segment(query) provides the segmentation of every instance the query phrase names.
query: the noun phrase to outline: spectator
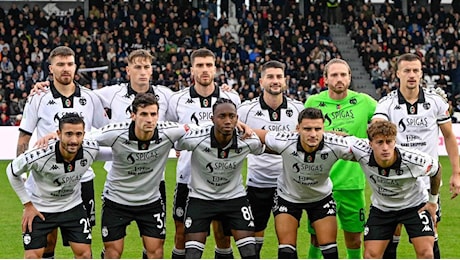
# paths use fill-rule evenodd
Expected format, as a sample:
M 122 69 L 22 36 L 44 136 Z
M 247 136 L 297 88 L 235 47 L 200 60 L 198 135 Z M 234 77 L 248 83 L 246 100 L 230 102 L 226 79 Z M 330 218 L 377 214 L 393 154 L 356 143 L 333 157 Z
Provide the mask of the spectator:
M 1 113 L 0 118 L 0 126 L 11 126 L 13 125 L 9 117 L 6 113 Z
M 3 56 L 2 59 L 1 64 L 0 62 L 0 67 L 3 73 L 9 75 L 13 72 L 14 69 L 13 64 L 9 59 L 7 56 Z

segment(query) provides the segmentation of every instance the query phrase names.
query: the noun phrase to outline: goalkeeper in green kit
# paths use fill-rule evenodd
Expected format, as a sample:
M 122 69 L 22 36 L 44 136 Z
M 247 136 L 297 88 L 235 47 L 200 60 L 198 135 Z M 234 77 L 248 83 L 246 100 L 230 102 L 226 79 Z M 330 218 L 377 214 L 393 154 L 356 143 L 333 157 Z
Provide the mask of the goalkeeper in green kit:
M 366 129 L 374 113 L 376 107 L 377 101 L 368 95 L 363 93 L 359 93 L 348 89 L 351 82 L 351 70 L 347 62 L 341 59 L 332 59 L 326 65 L 324 71 L 324 77 L 328 90 L 315 95 L 310 96 L 305 103 L 305 107 L 314 107 L 319 109 L 323 112 L 325 119 L 325 131 L 339 131 L 362 138 L 367 138 Z M 365 178 L 359 163 L 340 160 L 331 168 L 330 177 L 333 183 L 333 196 L 336 201 L 337 207 L 337 219 L 340 227 L 344 232 L 344 236 L 347 249 L 347 259 L 362 259 L 361 239 L 365 221 Z M 308 256 L 309 259 L 319 259 L 322 255 L 313 230 L 310 226 L 309 231 L 311 235 L 311 243 Z

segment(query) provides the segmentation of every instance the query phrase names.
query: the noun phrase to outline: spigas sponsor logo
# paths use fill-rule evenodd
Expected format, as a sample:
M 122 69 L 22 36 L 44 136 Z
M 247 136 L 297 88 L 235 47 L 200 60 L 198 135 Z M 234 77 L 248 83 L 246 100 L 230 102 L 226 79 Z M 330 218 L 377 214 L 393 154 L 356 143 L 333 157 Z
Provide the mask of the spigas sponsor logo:
M 133 164 L 137 161 L 148 161 L 155 160 L 157 159 L 159 155 L 158 155 L 157 151 L 148 151 L 150 152 L 140 153 L 130 153 L 127 157 L 128 163 L 129 161 L 132 165 Z
M 426 117 L 411 117 L 409 118 L 405 118 L 401 119 L 398 123 L 398 130 L 402 132 L 406 131 L 408 127 L 428 127 L 428 118 Z
M 235 162 L 211 162 L 207 164 L 206 167 L 208 169 L 209 173 L 213 173 L 215 171 L 231 170 L 235 170 L 237 167 L 237 163 Z
M 330 126 L 332 123 L 333 125 L 333 121 L 340 120 L 344 120 L 355 119 L 354 114 L 352 109 L 347 109 L 349 110 L 341 110 L 325 114 L 325 126 Z

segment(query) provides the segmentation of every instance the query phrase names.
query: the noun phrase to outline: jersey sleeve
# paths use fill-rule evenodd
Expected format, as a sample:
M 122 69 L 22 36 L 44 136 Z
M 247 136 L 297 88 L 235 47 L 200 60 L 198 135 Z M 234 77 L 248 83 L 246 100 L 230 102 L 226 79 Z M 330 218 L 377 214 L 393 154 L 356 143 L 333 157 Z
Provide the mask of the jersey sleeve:
M 9 181 L 12 187 L 16 193 L 23 204 L 24 204 L 30 201 L 30 198 L 26 191 L 25 187 L 24 182 L 21 177 L 21 174 L 25 173 L 30 170 L 31 166 L 26 160 L 26 154 L 22 154 L 16 158 L 8 165 L 6 170 Z
M 190 127 L 186 124 L 181 124 L 170 122 L 159 122 L 159 124 L 169 125 L 170 126 L 164 129 L 164 133 L 171 142 L 171 143 L 175 143 L 177 141 L 183 136 L 190 130 Z
M 374 114 L 372 118 L 373 119 L 379 119 L 390 120 L 389 115 L 389 111 L 388 111 L 391 104 L 391 99 L 382 99 L 377 103 Z
M 41 95 L 37 94 L 36 95 L 32 95 L 28 97 L 27 102 L 24 108 L 23 117 L 20 124 L 20 130 L 21 130 L 30 134 L 31 136 L 37 125 L 39 117 L 38 114 L 38 106 L 40 98 Z M 42 95 L 44 95 L 43 92 Z
M 169 101 L 171 97 L 174 92 L 169 88 L 161 85 L 157 85 L 154 89 L 159 103 L 159 120 L 162 121 L 166 121 L 167 112 L 169 105 Z
M 95 94 L 91 92 L 87 93 L 89 94 L 93 103 L 93 119 L 92 126 L 98 128 L 102 127 L 108 124 L 109 124 L 109 120 L 101 101 L 96 94 Z
M 116 88 L 116 85 L 112 86 L 106 86 L 102 88 L 94 90 L 93 92 L 93 94 L 94 92 L 101 102 L 102 106 L 105 108 L 109 108 L 111 107 L 111 103 L 116 92 L 114 88 Z
M 255 155 L 259 155 L 263 153 L 264 151 L 264 146 L 257 135 L 254 132 L 253 134 L 249 140 L 251 140 L 250 147 L 250 153 Z
M 95 129 L 90 132 L 85 134 L 85 139 L 91 139 L 97 141 L 98 145 L 101 146 L 111 147 L 115 141 L 118 135 L 118 131 L 116 131 L 109 128 L 113 128 L 113 124 L 110 124 L 100 129 Z
M 279 138 L 279 137 L 284 134 L 282 132 L 268 131 L 265 137 L 265 145 L 271 150 L 280 154 L 281 154 L 284 149 L 286 148 L 287 144 L 287 140 L 284 138 Z M 289 133 L 284 133 L 287 134 L 291 134 Z
M 176 93 L 172 95 L 168 103 L 168 108 L 166 112 L 166 116 L 165 120 L 170 121 L 177 122 L 179 121 L 178 118 L 177 108 L 179 99 L 179 95 L 180 94 Z

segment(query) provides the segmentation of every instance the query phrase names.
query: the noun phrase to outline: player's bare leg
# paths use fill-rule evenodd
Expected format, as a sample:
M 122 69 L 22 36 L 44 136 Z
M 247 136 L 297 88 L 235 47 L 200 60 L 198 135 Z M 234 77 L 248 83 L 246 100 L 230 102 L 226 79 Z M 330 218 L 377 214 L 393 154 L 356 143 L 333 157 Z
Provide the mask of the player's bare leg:
M 212 227 L 216 244 L 215 253 L 215 259 L 234 259 L 231 243 L 230 237 L 225 235 L 223 227 L 221 221 L 217 221 L 213 220 L 212 223 Z

